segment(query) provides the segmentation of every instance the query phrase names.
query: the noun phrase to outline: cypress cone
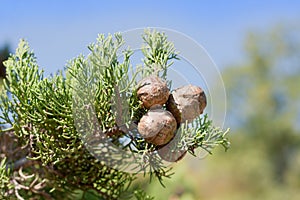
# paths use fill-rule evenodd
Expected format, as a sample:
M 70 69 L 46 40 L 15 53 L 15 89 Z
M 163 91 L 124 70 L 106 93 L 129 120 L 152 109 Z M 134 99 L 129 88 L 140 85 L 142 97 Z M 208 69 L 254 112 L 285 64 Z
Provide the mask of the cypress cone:
M 187 85 L 179 88 L 173 91 L 168 100 L 167 105 L 167 110 L 171 112 L 175 118 L 178 124 L 183 123 L 187 122 L 186 121 L 190 122 L 203 113 L 203 111 L 205 108 L 207 103 L 206 98 L 206 96 L 204 92 L 200 87 L 191 85 Z
M 185 150 L 180 149 L 175 147 L 176 148 L 172 148 L 172 145 L 168 145 L 168 144 L 161 148 L 157 151 L 160 157 L 164 160 L 170 162 L 177 162 L 179 161 L 186 155 L 187 151 Z
M 147 77 L 143 79 L 139 82 L 139 87 L 137 93 L 139 99 L 143 102 L 143 106 L 147 109 L 154 105 L 162 105 L 166 103 L 168 99 L 170 94 L 169 90 L 165 81 L 164 81 L 160 78 L 156 76 L 152 75 Z
M 146 141 L 155 145 L 162 145 L 166 144 L 174 137 L 177 126 L 176 120 L 170 112 L 165 110 L 160 106 L 152 106 L 152 108 L 143 116 L 138 124 L 138 130 L 140 134 L 144 137 Z

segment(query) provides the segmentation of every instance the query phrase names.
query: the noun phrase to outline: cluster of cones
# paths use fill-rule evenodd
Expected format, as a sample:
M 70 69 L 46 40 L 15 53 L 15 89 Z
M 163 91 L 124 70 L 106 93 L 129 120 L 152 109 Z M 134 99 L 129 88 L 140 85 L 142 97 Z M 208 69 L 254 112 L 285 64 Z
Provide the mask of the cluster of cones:
M 162 159 L 173 162 L 181 159 L 186 152 L 174 152 L 169 148 L 164 148 L 174 137 L 181 123 L 191 122 L 192 121 L 201 114 L 206 106 L 206 97 L 204 92 L 200 87 L 192 85 L 187 85 L 176 89 L 170 92 L 166 82 L 157 76 L 153 75 L 145 78 L 139 82 L 139 87 L 137 91 L 138 97 L 142 102 L 144 107 L 149 110 L 140 120 L 138 124 L 138 130 L 141 135 L 148 142 L 155 145 L 162 150 L 158 151 L 158 152 Z M 180 153 L 182 154 L 174 157 L 173 153 Z

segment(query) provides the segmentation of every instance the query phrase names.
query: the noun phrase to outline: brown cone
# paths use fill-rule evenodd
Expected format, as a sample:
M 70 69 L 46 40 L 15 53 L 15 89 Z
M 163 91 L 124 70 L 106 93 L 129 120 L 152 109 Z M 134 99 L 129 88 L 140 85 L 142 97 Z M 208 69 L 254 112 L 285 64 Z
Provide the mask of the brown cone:
M 176 120 L 175 119 L 171 113 L 167 111 L 157 107 L 153 107 L 143 116 L 138 124 L 138 130 L 140 134 L 144 137 L 147 142 L 157 145 L 163 145 L 167 143 L 174 137 L 177 126 Z
M 168 110 L 172 113 L 176 120 L 178 124 L 183 123 L 187 122 L 186 121 L 190 122 L 201 114 L 202 114 L 204 109 L 205 109 L 207 103 L 206 101 L 206 97 L 204 92 L 200 87 L 191 85 L 187 85 L 179 88 L 173 91 L 169 98 L 168 102 L 167 103 L 167 110 Z
M 187 151 L 185 150 L 181 150 L 177 148 L 173 149 L 172 149 L 171 145 L 168 145 L 167 143 L 167 145 L 158 150 L 158 153 L 161 158 L 166 161 L 171 162 L 177 162 L 179 161 L 186 155 Z
M 153 75 L 145 78 L 139 82 L 139 88 L 137 92 L 138 98 L 143 102 L 143 106 L 148 109 L 152 106 L 155 105 L 162 105 L 166 103 L 168 99 L 170 94 L 169 90 L 165 81 L 158 77 Z

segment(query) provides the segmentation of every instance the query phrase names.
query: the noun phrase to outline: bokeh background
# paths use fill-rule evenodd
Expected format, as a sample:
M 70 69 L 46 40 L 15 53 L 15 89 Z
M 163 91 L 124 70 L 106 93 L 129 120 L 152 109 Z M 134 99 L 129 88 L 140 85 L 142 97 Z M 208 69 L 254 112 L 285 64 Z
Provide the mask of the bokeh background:
M 141 178 L 138 183 L 157 199 L 183 200 L 196 199 L 214 200 L 257 199 L 298 199 L 300 195 L 300 11 L 300 1 L 293 0 L 279 1 L 164 1 L 98 1 L 94 0 L 78 1 L 67 1 L 0 0 L 0 43 L 1 59 L 5 58 L 8 52 L 13 52 L 20 38 L 25 38 L 33 49 L 40 65 L 48 75 L 64 68 L 67 61 L 81 53 L 88 54 L 87 45 L 95 40 L 98 33 L 112 33 L 136 28 L 151 27 L 161 27 L 176 30 L 189 36 L 205 48 L 221 71 L 227 94 L 227 115 L 224 127 L 231 127 L 230 137 L 232 148 L 226 153 L 220 148 L 216 149 L 213 155 L 203 159 L 187 157 L 182 161 L 174 165 L 175 176 L 165 182 L 166 189 L 154 180 L 151 184 Z M 0 70 L 0 76 L 4 72 Z

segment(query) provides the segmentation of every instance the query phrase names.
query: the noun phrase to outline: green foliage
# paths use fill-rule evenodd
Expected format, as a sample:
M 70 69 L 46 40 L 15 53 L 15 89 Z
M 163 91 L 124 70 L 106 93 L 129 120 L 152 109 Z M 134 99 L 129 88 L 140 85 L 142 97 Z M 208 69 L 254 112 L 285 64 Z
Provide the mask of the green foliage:
M 7 169 L 6 166 L 6 158 L 4 158 L 0 163 L 0 197 L 3 198 L 4 198 L 6 194 L 4 193 L 13 187 L 12 186 L 10 183 L 10 169 Z
M 142 51 L 145 57 L 143 61 L 145 65 L 144 76 L 146 76 L 154 73 L 158 75 L 161 70 L 162 72 L 162 78 L 166 78 L 168 66 L 169 68 L 173 63 L 172 59 L 179 59 L 177 55 L 178 55 L 178 53 L 175 48 L 173 43 L 167 40 L 166 34 L 157 32 L 155 30 L 151 31 L 150 29 L 146 30 L 145 30 L 145 34 L 143 36 L 143 40 L 145 41 L 145 45 L 143 46 Z
M 141 190 L 136 190 L 135 192 L 134 190 L 134 195 L 136 199 L 137 200 L 152 200 L 155 198 L 153 197 L 152 197 L 146 194 L 145 191 Z
M 212 149 L 218 145 L 222 145 L 226 151 L 228 148 L 229 150 L 230 144 L 226 136 L 229 131 L 229 128 L 225 131 L 217 127 L 214 127 L 211 120 L 208 119 L 208 115 L 206 114 L 203 118 L 201 117 L 196 118 L 193 122 L 193 123 L 189 125 L 187 124 L 181 126 L 180 129 L 181 136 L 180 141 L 181 144 L 177 144 L 178 148 L 183 147 L 187 148 L 187 150 L 191 152 L 192 155 L 196 156 L 194 152 L 194 150 L 200 147 L 201 148 L 205 150 L 209 153 L 212 154 Z M 193 138 L 192 140 L 190 139 Z
M 121 34 L 109 35 L 99 35 L 96 42 L 89 46 L 91 53 L 86 57 L 81 55 L 69 62 L 65 72 L 60 72 L 50 77 L 44 77 L 37 64 L 36 59 L 27 42 L 21 39 L 15 54 L 10 56 L 5 63 L 7 70 L 7 75 L 0 98 L 1 106 L 0 122 L 6 129 L 1 130 L 1 136 L 5 137 L 10 136 L 8 140 L 11 145 L 15 146 L 19 156 L 14 156 L 5 150 L 1 150 L 1 158 L 5 155 L 9 159 L 1 167 L 6 166 L 11 170 L 11 174 L 5 176 L 3 180 L 8 180 L 14 187 L 8 191 L 3 187 L 0 191 L 20 199 L 24 198 L 51 199 L 55 198 L 84 199 L 100 198 L 111 199 L 117 199 L 130 191 L 130 185 L 138 174 L 125 172 L 117 168 L 124 160 L 129 158 L 134 159 L 141 171 L 147 174 L 146 169 L 150 169 L 150 177 L 155 177 L 162 183 L 163 178 L 171 176 L 171 168 L 164 166 L 161 158 L 157 155 L 155 146 L 148 143 L 138 134 L 136 126 L 140 118 L 146 111 L 141 105 L 136 95 L 137 85 L 135 78 L 139 75 L 143 77 L 150 73 L 156 72 L 166 76 L 167 68 L 172 64 L 171 60 L 178 57 L 173 44 L 169 42 L 164 34 L 148 30 L 143 37 L 145 41 L 144 52 L 144 68 L 138 67 L 134 70 L 130 63 L 130 58 L 133 53 L 130 49 L 118 52 L 124 43 Z M 185 135 L 185 141 L 191 141 L 188 147 L 191 153 L 195 149 L 201 147 L 208 150 L 220 144 L 227 148 L 229 144 L 226 138 L 226 133 L 212 126 L 211 122 L 205 117 L 181 130 L 181 135 Z M 153 199 L 138 189 L 134 194 L 137 199 Z M 120 154 L 120 158 L 116 158 L 112 147 L 117 147 L 129 153 Z M 134 154 L 141 156 L 135 159 Z M 102 159 L 106 158 L 106 164 Z
M 22 40 L 15 54 L 6 62 L 7 70 L 7 80 L 6 85 L 11 95 L 11 100 L 2 95 L 2 111 L 5 122 L 9 123 L 13 129 L 15 134 L 23 144 L 30 146 L 30 151 L 26 158 L 32 161 L 39 161 L 50 174 L 46 176 L 54 196 L 61 191 L 79 188 L 83 190 L 90 189 L 96 190 L 104 196 L 116 199 L 132 179 L 132 175 L 120 172 L 101 164 L 84 148 L 82 143 L 75 128 L 72 113 L 72 100 L 70 86 L 67 82 L 71 81 L 64 78 L 61 73 L 55 75 L 51 78 L 43 78 L 42 72 L 39 71 L 33 53 L 29 51 L 29 47 L 27 43 Z

